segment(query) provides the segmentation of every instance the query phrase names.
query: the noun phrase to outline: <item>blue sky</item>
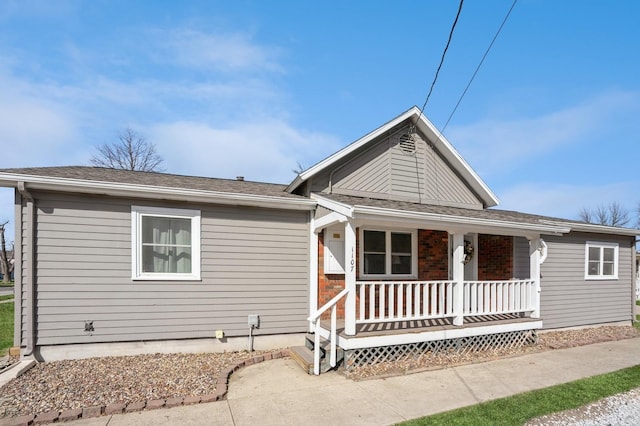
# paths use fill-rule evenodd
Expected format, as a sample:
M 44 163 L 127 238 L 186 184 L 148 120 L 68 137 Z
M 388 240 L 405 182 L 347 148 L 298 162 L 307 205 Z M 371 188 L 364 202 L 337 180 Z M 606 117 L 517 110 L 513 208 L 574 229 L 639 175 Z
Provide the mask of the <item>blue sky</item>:
M 457 9 L 458 1 L 132 1 L 1 1 L 0 8 L 0 168 L 87 164 L 97 145 L 111 141 L 128 125 L 156 144 L 167 172 L 228 178 L 242 175 L 251 180 L 288 183 L 298 163 L 310 166 L 425 99 Z M 571 218 L 582 208 L 617 201 L 634 210 L 640 198 L 637 162 L 640 144 L 640 1 L 520 0 L 444 134 L 500 198 L 500 208 Z M 424 113 L 441 129 L 510 6 L 512 0 L 466 0 L 437 85 Z M 0 191 L 0 218 L 12 218 L 12 191 Z

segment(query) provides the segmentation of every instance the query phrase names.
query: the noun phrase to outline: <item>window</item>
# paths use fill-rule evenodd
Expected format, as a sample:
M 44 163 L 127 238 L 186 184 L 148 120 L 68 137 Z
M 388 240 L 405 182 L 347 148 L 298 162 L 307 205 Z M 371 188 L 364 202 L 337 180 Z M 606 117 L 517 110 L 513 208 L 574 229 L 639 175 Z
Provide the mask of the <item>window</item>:
M 393 231 L 363 230 L 361 233 L 362 249 L 361 260 L 361 276 L 397 276 L 410 277 L 415 275 L 415 266 L 417 247 L 416 232 L 411 232 Z
M 585 279 L 618 279 L 618 244 L 611 243 L 586 242 L 585 258 Z
M 200 211 L 196 210 L 160 208 L 132 206 L 132 278 L 140 280 L 200 280 Z

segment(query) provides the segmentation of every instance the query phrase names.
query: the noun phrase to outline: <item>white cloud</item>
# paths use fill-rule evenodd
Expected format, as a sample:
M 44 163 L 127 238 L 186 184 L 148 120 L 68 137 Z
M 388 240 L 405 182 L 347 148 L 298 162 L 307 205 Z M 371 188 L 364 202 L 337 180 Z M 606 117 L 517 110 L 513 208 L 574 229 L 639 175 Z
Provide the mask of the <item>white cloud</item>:
M 612 202 L 618 202 L 632 212 L 640 200 L 637 190 L 637 182 L 623 182 L 591 186 L 546 183 L 525 183 L 510 187 L 502 191 L 500 196 L 501 204 L 496 208 L 569 219 L 577 219 L 579 213 L 582 208 L 592 209 L 600 205 L 607 205 Z
M 332 136 L 315 133 L 306 133 L 298 130 L 282 120 L 272 119 L 270 120 L 246 122 L 223 128 L 218 128 L 202 123 L 184 121 L 157 125 L 147 130 L 151 138 L 156 144 L 165 161 L 165 167 L 173 172 L 214 177 L 231 178 L 242 175 L 248 180 L 287 183 L 295 177 L 292 170 L 296 168 L 299 161 L 307 167 L 324 155 L 337 149 L 338 143 Z
M 281 54 L 281 49 L 274 47 L 260 45 L 254 42 L 248 34 L 241 33 L 225 34 L 210 34 L 190 29 L 183 28 L 161 33 L 158 41 L 160 45 L 158 49 L 167 54 L 157 58 L 179 66 L 203 70 L 234 71 L 273 71 L 282 72 L 283 68 L 279 64 L 277 59 Z
M 67 161 L 75 158 L 75 151 L 70 149 L 77 134 L 76 124 L 63 106 L 25 97 L 0 100 L 0 139 L 5 147 L 0 158 L 0 168 L 17 167 L 58 163 L 66 157 Z
M 468 125 L 451 127 L 446 134 L 467 160 L 476 166 L 481 175 L 497 174 L 517 168 L 519 163 L 532 157 L 542 156 L 564 147 L 580 142 L 595 135 L 603 135 L 610 129 L 611 123 L 610 117 L 625 111 L 630 107 L 638 108 L 640 97 L 639 93 L 609 92 L 591 99 L 579 105 L 550 113 L 539 117 L 508 120 L 501 120 L 490 118 Z

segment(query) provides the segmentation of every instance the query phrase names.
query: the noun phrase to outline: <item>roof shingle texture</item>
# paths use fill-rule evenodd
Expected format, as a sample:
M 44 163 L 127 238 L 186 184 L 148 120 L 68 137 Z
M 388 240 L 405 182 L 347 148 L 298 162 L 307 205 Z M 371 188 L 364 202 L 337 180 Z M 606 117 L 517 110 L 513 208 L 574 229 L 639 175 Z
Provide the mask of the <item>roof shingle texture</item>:
M 583 224 L 586 222 L 573 221 L 565 219 L 557 218 L 497 209 L 486 209 L 482 210 L 427 204 L 422 204 L 410 202 L 368 198 L 336 194 L 323 194 L 318 195 L 342 203 L 353 206 L 357 206 L 372 207 L 412 212 L 433 214 L 449 216 L 453 216 L 521 223 L 539 224 L 545 221 L 559 222 L 568 224 L 575 223 L 579 223 Z
M 241 194 L 245 194 L 278 197 L 293 199 L 304 199 L 304 197 L 286 192 L 286 185 L 238 180 L 177 175 L 164 173 L 134 171 L 84 166 L 65 166 L 63 167 L 48 167 L 0 169 L 0 173 L 20 174 L 33 176 L 72 179 L 86 181 L 104 182 L 196 190 Z

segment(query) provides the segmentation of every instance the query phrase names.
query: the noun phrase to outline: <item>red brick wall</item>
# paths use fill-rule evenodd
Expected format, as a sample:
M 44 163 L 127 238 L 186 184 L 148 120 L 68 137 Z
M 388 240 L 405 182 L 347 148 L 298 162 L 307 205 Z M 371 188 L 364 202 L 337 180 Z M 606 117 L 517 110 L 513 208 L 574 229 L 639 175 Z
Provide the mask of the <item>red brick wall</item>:
M 444 231 L 423 230 L 421 228 L 418 232 L 418 280 L 448 280 L 448 233 Z
M 513 238 L 508 236 L 489 235 L 485 234 L 478 234 L 478 246 L 475 251 L 478 257 L 478 280 L 506 280 L 512 278 L 513 274 Z
M 345 288 L 345 283 L 344 274 L 324 274 L 324 231 L 318 234 L 318 307 L 321 307 L 329 301 Z M 339 319 L 344 319 L 344 299 L 338 303 L 336 312 Z M 321 317 L 325 319 L 330 318 L 330 310 Z

